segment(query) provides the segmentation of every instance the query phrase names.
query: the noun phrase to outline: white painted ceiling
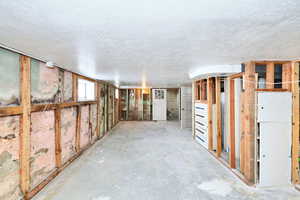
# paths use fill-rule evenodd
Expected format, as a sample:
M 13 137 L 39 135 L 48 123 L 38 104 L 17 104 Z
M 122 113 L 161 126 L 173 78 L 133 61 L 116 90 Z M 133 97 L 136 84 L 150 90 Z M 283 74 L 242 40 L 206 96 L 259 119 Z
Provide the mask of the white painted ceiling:
M 294 0 L 71 0 L 0 0 L 0 43 L 19 50 L 39 58 L 52 61 L 61 67 L 95 78 L 120 82 L 120 85 L 142 85 L 143 80 L 148 86 L 159 87 L 174 87 L 189 82 L 189 74 L 204 66 L 239 64 L 244 61 L 256 59 L 291 59 L 300 57 L 300 0 Z

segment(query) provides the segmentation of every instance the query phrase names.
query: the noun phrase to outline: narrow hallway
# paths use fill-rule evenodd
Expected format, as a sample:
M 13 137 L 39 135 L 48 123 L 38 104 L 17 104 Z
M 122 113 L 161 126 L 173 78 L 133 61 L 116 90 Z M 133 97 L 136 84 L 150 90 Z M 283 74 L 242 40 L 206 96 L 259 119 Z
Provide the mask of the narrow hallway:
M 36 200 L 122 200 L 126 199 L 135 200 L 166 200 L 229 199 L 270 199 L 274 200 L 279 199 L 299 199 L 299 193 L 295 191 L 292 187 L 284 188 L 276 188 L 260 189 L 247 186 L 243 183 L 217 161 L 203 148 L 195 142 L 192 138 L 190 130 L 181 130 L 178 122 L 121 122 L 113 129 L 111 133 L 102 140 L 99 141 L 68 167 L 34 198 Z

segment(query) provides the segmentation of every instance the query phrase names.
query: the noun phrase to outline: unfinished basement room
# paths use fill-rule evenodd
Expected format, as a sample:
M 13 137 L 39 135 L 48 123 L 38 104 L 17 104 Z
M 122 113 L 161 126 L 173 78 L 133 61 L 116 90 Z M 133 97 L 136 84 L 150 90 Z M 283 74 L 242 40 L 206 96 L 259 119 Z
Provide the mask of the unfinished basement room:
M 0 200 L 300 200 L 300 0 L 167 0 L 163 1 L 153 0 L 71 0 L 67 1 L 55 0 L 1 0 L 0 8 Z

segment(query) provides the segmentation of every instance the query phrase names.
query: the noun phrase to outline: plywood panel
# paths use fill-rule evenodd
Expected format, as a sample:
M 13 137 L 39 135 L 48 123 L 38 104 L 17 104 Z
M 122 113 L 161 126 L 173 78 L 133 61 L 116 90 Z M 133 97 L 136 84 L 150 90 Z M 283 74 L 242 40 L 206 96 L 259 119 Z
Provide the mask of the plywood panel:
M 11 116 L 9 117 L 1 117 L 0 120 L 0 199 L 6 200 L 13 200 L 20 199 L 21 195 L 19 184 L 19 125 L 19 120 L 20 122 L 19 116 Z
M 76 154 L 75 143 L 76 127 L 76 123 L 77 111 L 76 107 L 71 107 L 73 108 L 69 108 L 61 110 L 61 133 L 62 157 L 62 161 L 63 163 L 67 162 L 70 158 Z
M 90 142 L 90 137 L 91 137 L 89 125 L 89 106 L 82 106 L 81 109 L 81 116 L 80 137 L 80 148 L 82 149 L 86 147 Z
M 20 73 L 19 54 L 13 53 L 9 51 L 2 49 L 0 49 L 0 85 L 3 87 L 0 87 L 0 106 L 12 106 L 19 105 L 20 103 L 19 87 L 20 83 L 19 75 Z
M 31 188 L 35 187 L 45 179 L 52 173 L 55 168 L 55 162 L 56 164 L 55 155 L 55 128 L 54 111 L 47 111 L 43 112 L 39 112 L 33 113 L 31 115 L 32 126 L 31 127 L 31 160 L 30 164 Z
M 61 98 L 61 94 L 60 90 L 61 86 L 61 81 L 60 81 L 62 78 L 58 68 L 53 68 L 45 67 L 47 66 L 43 63 L 33 59 L 31 59 L 31 86 L 32 100 L 31 98 L 32 103 L 56 103 L 60 102 Z

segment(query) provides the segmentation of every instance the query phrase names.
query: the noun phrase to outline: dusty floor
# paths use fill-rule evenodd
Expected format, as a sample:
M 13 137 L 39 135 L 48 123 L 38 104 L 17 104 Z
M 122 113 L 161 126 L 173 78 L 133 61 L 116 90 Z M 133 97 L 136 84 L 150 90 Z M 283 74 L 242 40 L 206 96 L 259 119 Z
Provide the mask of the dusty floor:
M 300 192 L 298 192 L 291 187 L 261 189 L 249 187 L 244 184 L 199 145 L 193 141 L 189 130 L 180 130 L 179 123 L 173 122 L 120 122 L 110 135 L 98 142 L 67 168 L 62 173 L 34 198 L 36 200 L 193 200 L 204 199 L 202 200 L 235 199 L 240 200 L 249 199 L 262 200 L 260 199 L 273 200 L 293 200 L 300 199 Z

